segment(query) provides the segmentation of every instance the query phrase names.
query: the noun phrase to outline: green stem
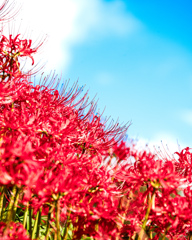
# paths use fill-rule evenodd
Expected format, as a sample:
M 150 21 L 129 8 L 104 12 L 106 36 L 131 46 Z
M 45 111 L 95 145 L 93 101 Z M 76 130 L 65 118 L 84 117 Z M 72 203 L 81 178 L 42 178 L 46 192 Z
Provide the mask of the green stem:
M 168 233 L 170 226 L 171 228 L 171 224 L 169 224 L 166 229 L 164 234 L 163 235 L 162 240 L 165 240 L 165 238 L 167 234 L 167 231 Z
M 20 194 L 20 190 L 18 189 L 16 194 L 13 206 L 13 213 L 12 220 L 15 221 L 15 218 L 18 204 Z
M 68 232 L 70 224 L 70 217 L 71 211 L 67 210 L 68 213 L 67 218 L 65 225 L 64 235 L 63 236 L 63 240 L 67 240 Z
M 3 211 L 3 207 L 4 203 L 3 205 L 5 192 L 5 188 L 3 185 L 1 188 L 0 204 L 0 219 L 2 219 Z
M 29 229 L 28 229 L 30 237 L 32 237 L 32 210 L 30 206 L 29 209 L 29 217 L 28 221 L 29 219 L 28 226 Z
M 28 208 L 28 202 L 24 213 L 23 222 L 23 227 L 25 228 L 27 222 Z
M 46 240 L 50 239 L 49 238 L 49 234 L 50 224 L 49 222 L 51 218 L 51 216 L 52 210 L 51 212 L 52 208 L 50 205 L 48 214 L 47 219 L 46 232 L 45 234 L 46 238 Z
M 32 239 L 38 238 L 39 236 L 39 230 L 40 228 L 39 227 L 41 219 L 41 208 L 37 213 L 33 229 L 32 235 Z
M 37 225 L 38 223 L 37 227 L 36 238 L 39 238 L 40 229 L 41 219 L 41 214 L 42 210 L 40 207 L 39 214 L 38 222 Z
M 154 198 L 156 189 L 154 187 L 151 198 L 149 200 L 148 206 L 144 220 L 142 227 L 145 231 L 146 230 L 146 226 L 148 219 L 151 209 L 153 198 Z
M 190 231 L 188 238 L 188 240 L 192 240 L 192 233 Z
M 14 209 L 15 209 L 14 205 L 14 201 L 16 196 L 17 191 L 17 187 L 15 185 L 12 190 L 12 194 L 10 198 L 10 201 L 8 207 L 7 218 L 7 222 L 11 222 L 14 215 L 13 210 Z
M 56 239 L 58 240 L 61 240 L 60 229 L 60 205 L 59 200 L 58 198 L 55 202 L 55 208 L 56 222 L 56 237 L 57 235 Z
M 152 201 L 154 201 L 155 194 L 156 188 L 153 188 L 152 196 L 150 197 L 149 195 L 148 206 L 145 216 L 143 223 L 142 228 L 139 234 L 139 240 L 143 238 L 142 237 L 146 234 L 146 225 L 148 220 L 152 205 Z

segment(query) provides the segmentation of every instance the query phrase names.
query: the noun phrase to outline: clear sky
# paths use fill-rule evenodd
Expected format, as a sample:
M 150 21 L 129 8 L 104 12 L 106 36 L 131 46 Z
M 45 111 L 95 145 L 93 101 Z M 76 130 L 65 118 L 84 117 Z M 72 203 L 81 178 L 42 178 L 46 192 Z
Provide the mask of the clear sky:
M 101 110 L 106 106 L 105 115 L 111 116 L 115 121 L 118 117 L 120 122 L 133 122 L 128 131 L 128 137 L 139 138 L 145 143 L 161 145 L 161 141 L 177 151 L 177 142 L 183 147 L 192 147 L 192 26 L 192 0 L 163 0 L 159 1 L 143 0 L 60 0 L 51 1 L 25 0 L 23 4 L 22 18 L 24 27 L 28 19 L 30 28 L 34 30 L 32 37 L 38 32 L 49 35 L 48 41 L 44 49 L 44 53 L 38 57 L 48 62 L 45 72 L 55 69 L 58 74 L 62 73 L 62 77 L 66 80 L 70 78 L 72 83 L 79 79 L 80 86 L 87 84 L 85 89 L 90 89 L 90 98 L 96 94 L 99 99 L 98 106 Z

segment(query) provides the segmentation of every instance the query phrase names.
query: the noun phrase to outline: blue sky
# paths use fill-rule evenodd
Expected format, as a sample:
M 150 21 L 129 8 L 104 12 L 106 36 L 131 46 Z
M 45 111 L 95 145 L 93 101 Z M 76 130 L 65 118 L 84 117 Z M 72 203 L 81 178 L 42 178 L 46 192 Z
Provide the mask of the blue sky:
M 49 35 L 47 46 L 44 50 L 43 60 L 48 61 L 46 72 L 54 68 L 66 80 L 70 78 L 72 83 L 79 80 L 79 86 L 86 85 L 86 90 L 90 89 L 90 99 L 96 95 L 99 99 L 98 106 L 101 110 L 106 107 L 104 115 L 109 116 L 115 120 L 119 117 L 119 122 L 133 122 L 128 131 L 129 138 L 139 138 L 144 143 L 160 145 L 162 141 L 174 150 L 178 150 L 177 142 L 183 147 L 192 146 L 192 30 L 191 26 L 192 20 L 192 2 L 188 0 L 151 1 L 147 0 L 128 0 L 124 1 L 112 0 L 54 0 L 55 4 L 50 5 L 45 1 L 37 2 L 36 15 L 35 21 L 31 10 L 37 0 L 33 0 L 33 5 L 30 0 L 26 0 L 23 7 L 23 19 L 31 20 L 31 27 L 39 31 Z

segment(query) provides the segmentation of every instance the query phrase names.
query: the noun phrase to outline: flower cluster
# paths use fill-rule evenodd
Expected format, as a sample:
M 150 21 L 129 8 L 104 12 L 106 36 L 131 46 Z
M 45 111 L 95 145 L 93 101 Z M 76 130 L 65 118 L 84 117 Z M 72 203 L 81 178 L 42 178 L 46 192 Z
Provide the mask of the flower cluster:
M 32 54 L 36 52 L 37 48 L 32 50 L 31 45 L 32 41 L 30 40 L 28 41 L 27 39 L 21 40 L 19 37 L 19 33 L 17 36 L 13 38 L 10 34 L 9 39 L 7 38 L 3 35 L 1 36 L 0 45 L 0 55 L 1 75 L 1 79 L 4 80 L 11 77 L 21 77 L 21 73 L 20 66 L 19 58 L 24 57 L 30 57 L 32 61 L 32 65 L 34 64 L 34 60 Z
M 30 72 L 24 73 L 20 67 L 20 60 L 24 57 L 29 57 L 34 65 L 33 55 L 37 52 L 38 48 L 31 48 L 32 40 L 20 39 L 20 35 L 7 37 L 2 34 L 0 40 L 0 238 L 5 240 L 20 239 L 26 240 L 35 239 L 57 240 L 78 239 L 109 239 L 113 240 L 124 239 L 192 239 L 192 192 L 191 188 L 192 178 L 192 154 L 189 147 L 177 153 L 178 158 L 170 157 L 162 157 L 147 150 L 138 151 L 132 143 L 129 147 L 123 139 L 128 126 L 121 126 L 117 123 L 108 125 L 95 110 L 96 106 L 93 102 L 88 103 L 87 94 L 80 98 L 81 89 L 75 84 L 70 90 L 64 89 L 61 93 L 56 89 L 45 86 L 49 78 L 45 78 L 43 84 L 32 86 Z M 5 3 L 0 10 L 4 9 Z
M 12 240 L 19 239 L 26 240 L 30 240 L 29 236 L 28 235 L 26 230 L 24 229 L 22 224 L 20 223 L 11 222 L 7 228 L 7 225 L 5 223 L 1 222 L 0 225 L 0 240 Z

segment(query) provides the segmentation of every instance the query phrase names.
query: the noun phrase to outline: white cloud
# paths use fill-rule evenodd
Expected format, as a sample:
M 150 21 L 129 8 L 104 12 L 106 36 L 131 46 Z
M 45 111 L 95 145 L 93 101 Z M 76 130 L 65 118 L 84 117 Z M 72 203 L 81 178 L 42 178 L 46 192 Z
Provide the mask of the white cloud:
M 131 33 L 140 27 L 140 23 L 132 16 L 126 13 L 124 5 L 122 1 L 106 2 L 99 0 L 56 0 L 52 1 L 40 0 L 18 0 L 16 1 L 22 3 L 22 7 L 18 19 L 22 18 L 23 20 L 21 24 L 23 29 L 27 30 L 34 40 L 40 34 L 42 37 L 48 34 L 48 41 L 44 47 L 43 55 L 41 55 L 41 59 L 48 60 L 48 68 L 57 69 L 59 65 L 64 71 L 72 59 L 71 53 L 71 49 L 74 44 L 80 43 L 89 39 L 90 40 L 96 37 L 103 37 L 110 34 L 121 35 Z M 14 25 L 20 25 L 20 22 Z M 35 30 L 30 34 L 32 29 Z
M 180 141 L 173 135 L 169 133 L 163 132 L 159 132 L 161 133 L 156 133 L 152 138 L 148 139 L 147 139 L 140 137 L 138 140 L 137 145 L 138 149 L 142 149 L 147 145 L 152 152 L 154 152 L 158 151 L 162 152 L 163 156 L 167 156 L 173 154 L 175 153 L 173 152 L 178 152 L 187 146 L 186 144 Z

